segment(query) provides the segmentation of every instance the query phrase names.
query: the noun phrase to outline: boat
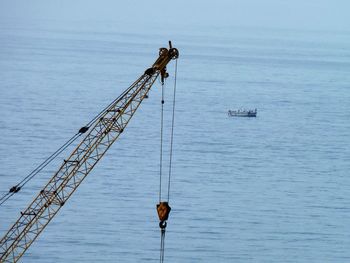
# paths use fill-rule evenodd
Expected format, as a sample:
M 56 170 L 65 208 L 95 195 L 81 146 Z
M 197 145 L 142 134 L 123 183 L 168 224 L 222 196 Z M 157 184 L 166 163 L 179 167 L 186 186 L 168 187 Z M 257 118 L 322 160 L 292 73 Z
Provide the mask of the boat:
M 229 110 L 228 112 L 228 116 L 233 117 L 256 117 L 257 113 L 257 109 L 253 110 Z

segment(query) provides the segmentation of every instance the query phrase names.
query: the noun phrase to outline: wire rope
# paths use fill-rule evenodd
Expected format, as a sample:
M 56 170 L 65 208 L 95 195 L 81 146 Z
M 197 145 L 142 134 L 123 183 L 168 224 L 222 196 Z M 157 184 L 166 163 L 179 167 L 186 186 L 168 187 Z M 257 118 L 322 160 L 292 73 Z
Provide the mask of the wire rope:
M 173 149 L 174 134 L 175 122 L 175 113 L 176 97 L 176 93 L 177 75 L 177 61 L 176 59 L 175 65 L 174 84 L 173 98 L 172 113 L 172 117 L 171 134 L 170 145 L 169 164 L 168 183 L 168 193 L 167 200 L 169 203 L 170 195 L 170 189 L 171 179 L 172 167 Z
M 160 251 L 160 263 L 163 263 L 164 261 L 165 244 L 165 228 L 161 230 L 161 236 Z
M 162 188 L 162 173 L 163 151 L 163 146 L 164 114 L 164 87 L 162 84 L 162 95 L 161 118 L 161 137 L 160 139 L 161 143 L 160 149 L 161 147 L 160 154 L 160 179 L 159 200 L 159 205 L 157 205 L 158 214 L 160 219 L 159 225 L 161 229 L 160 252 L 160 263 L 164 263 L 165 243 L 165 235 L 168 217 L 171 207 L 168 205 L 170 197 L 170 189 L 172 169 L 173 149 L 174 136 L 175 122 L 175 117 L 176 95 L 177 71 L 177 59 L 175 65 L 174 82 L 173 100 L 172 107 L 171 132 L 170 140 L 169 163 L 168 179 L 167 196 L 167 202 L 161 202 Z M 163 213 L 168 213 L 165 215 L 161 213 Z
M 161 202 L 162 190 L 162 179 L 163 161 L 163 135 L 164 117 L 164 83 L 162 83 L 162 85 L 161 92 L 162 90 L 161 99 L 161 114 L 160 133 L 160 156 L 159 173 L 159 202 Z

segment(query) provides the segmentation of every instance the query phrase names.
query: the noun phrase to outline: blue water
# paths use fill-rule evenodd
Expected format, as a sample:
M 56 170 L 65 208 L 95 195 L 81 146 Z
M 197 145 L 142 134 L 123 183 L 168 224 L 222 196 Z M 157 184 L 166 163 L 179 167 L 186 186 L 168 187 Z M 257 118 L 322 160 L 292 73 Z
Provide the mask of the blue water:
M 103 25 L 92 27 L 73 27 L 41 21 L 29 25 L 9 23 L 0 24 L 0 188 L 1 194 L 19 181 L 131 84 L 156 59 L 159 47 L 166 46 L 169 38 L 179 50 L 177 105 L 173 170 L 170 201 L 172 207 L 166 235 L 165 262 L 350 262 L 350 176 L 350 32 L 303 31 L 276 29 L 215 27 L 179 28 L 170 33 L 166 31 L 145 32 Z M 158 262 L 160 237 L 155 206 L 158 201 L 159 167 L 160 85 L 157 83 L 122 135 L 24 256 L 21 262 Z M 1 237 L 51 176 L 71 149 L 67 152 L 0 209 L 0 233 Z M 170 105 L 174 75 L 174 62 L 168 68 L 170 75 L 166 87 L 166 142 L 169 142 Z M 258 118 L 228 118 L 227 109 L 258 108 Z

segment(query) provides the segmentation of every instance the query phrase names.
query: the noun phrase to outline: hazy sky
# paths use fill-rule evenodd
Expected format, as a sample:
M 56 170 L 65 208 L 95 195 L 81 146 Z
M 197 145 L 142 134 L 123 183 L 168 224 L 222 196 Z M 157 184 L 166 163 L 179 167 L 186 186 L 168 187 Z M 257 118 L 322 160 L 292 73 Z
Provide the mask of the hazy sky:
M 217 0 L 213 1 L 203 0 L 176 0 L 172 1 L 158 0 L 113 0 L 0 0 L 0 21 L 23 21 L 48 18 L 61 21 L 114 21 L 127 25 L 131 25 L 148 28 L 155 24 L 167 26 L 203 25 L 214 26 L 226 25 L 231 26 L 253 26 L 287 28 L 298 28 L 328 30 L 350 30 L 350 0 L 230 0 Z

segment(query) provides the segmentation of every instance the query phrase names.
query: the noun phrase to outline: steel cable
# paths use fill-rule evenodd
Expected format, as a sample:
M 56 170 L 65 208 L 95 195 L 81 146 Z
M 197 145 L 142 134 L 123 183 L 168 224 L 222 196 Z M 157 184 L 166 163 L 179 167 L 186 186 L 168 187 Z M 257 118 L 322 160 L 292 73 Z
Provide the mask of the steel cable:
M 172 166 L 173 148 L 174 131 L 175 119 L 175 113 L 176 97 L 176 93 L 177 75 L 177 61 L 176 59 L 175 66 L 174 85 L 172 112 L 172 117 L 171 136 L 170 145 L 169 164 L 168 185 L 168 193 L 167 200 L 169 203 L 170 195 L 170 186 L 171 178 Z
M 164 117 L 164 83 L 162 83 L 162 92 L 161 97 L 162 95 L 161 106 L 161 112 L 160 137 L 160 158 L 159 177 L 159 181 L 160 179 L 159 186 L 159 202 L 161 202 L 162 184 L 162 172 L 163 154 L 163 135 Z

